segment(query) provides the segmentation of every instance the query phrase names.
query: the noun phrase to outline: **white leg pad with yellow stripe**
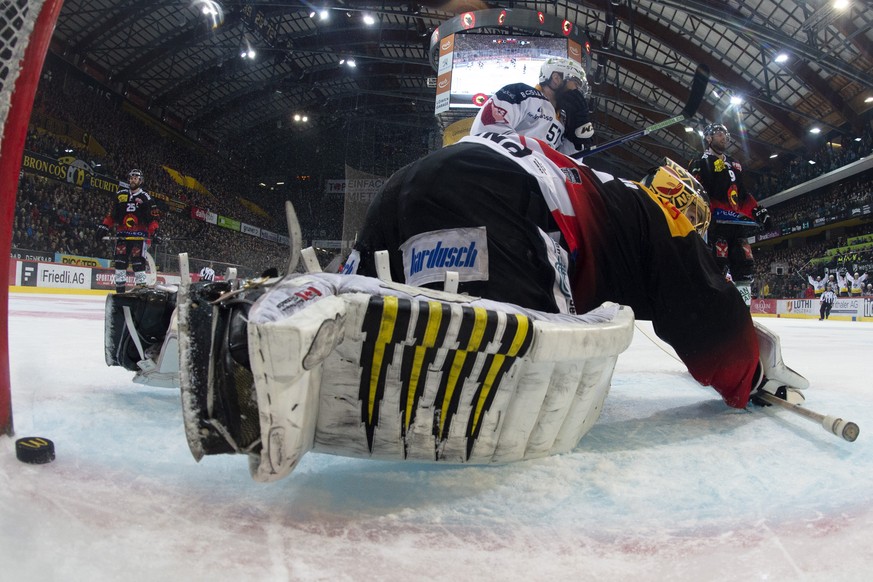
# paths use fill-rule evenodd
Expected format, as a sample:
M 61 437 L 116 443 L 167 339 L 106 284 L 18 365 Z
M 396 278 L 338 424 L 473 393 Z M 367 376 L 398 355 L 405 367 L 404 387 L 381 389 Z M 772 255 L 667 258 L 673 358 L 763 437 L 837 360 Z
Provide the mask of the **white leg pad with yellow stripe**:
M 366 458 L 457 463 L 504 463 L 571 451 L 599 417 L 618 355 L 629 346 L 633 332 L 633 312 L 628 308 L 608 303 L 586 315 L 546 314 L 507 304 L 354 276 L 317 273 L 284 279 L 257 300 L 248 315 L 249 356 L 255 384 L 262 439 L 261 455 L 252 457 L 251 472 L 257 481 L 272 481 L 289 474 L 307 451 Z

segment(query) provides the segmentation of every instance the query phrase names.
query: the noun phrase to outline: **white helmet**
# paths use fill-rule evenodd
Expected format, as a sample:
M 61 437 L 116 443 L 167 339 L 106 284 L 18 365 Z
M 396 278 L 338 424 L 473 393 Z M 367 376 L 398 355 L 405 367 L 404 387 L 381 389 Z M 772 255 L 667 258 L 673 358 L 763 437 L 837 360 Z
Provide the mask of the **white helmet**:
M 546 83 L 550 80 L 552 73 L 560 73 L 565 81 L 572 78 L 576 79 L 582 91 L 587 94 L 589 90 L 585 72 L 580 63 L 574 60 L 563 57 L 550 57 L 541 65 L 539 79 L 540 86 Z

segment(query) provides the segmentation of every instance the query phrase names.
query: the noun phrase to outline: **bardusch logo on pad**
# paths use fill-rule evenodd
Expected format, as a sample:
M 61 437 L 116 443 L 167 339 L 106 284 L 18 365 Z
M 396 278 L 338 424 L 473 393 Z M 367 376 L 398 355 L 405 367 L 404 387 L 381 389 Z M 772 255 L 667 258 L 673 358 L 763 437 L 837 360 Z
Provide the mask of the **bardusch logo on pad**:
M 460 282 L 488 280 L 488 257 L 486 228 L 450 229 L 426 232 L 408 239 L 402 246 L 404 272 L 407 284 L 416 286 L 445 280 L 445 274 L 449 271 L 458 272 Z

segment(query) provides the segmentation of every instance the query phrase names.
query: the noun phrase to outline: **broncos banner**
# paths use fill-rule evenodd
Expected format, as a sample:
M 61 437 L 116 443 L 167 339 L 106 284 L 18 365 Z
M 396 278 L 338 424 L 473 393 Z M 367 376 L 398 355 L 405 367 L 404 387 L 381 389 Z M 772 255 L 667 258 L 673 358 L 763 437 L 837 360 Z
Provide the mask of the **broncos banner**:
M 73 157 L 54 158 L 33 152 L 25 150 L 22 163 L 22 170 L 28 173 L 66 183 L 86 189 L 92 189 L 111 194 L 115 194 L 119 188 L 117 180 L 109 176 L 96 174 L 87 162 Z

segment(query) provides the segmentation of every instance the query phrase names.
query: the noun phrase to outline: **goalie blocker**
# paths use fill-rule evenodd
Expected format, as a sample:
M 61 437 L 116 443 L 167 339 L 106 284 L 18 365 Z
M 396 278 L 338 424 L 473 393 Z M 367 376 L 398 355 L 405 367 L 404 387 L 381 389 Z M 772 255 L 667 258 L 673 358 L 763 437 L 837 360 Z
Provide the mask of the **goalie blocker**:
M 249 455 L 251 474 L 256 481 L 273 481 L 289 474 L 308 450 L 351 457 L 457 463 L 503 463 L 571 451 L 599 418 L 618 354 L 627 349 L 633 334 L 632 310 L 610 303 L 581 316 L 542 313 L 507 304 L 414 287 L 385 283 L 367 277 L 318 273 L 287 278 L 218 299 L 229 286 L 194 284 L 180 304 L 181 385 L 187 439 L 195 459 L 209 454 L 240 453 Z

